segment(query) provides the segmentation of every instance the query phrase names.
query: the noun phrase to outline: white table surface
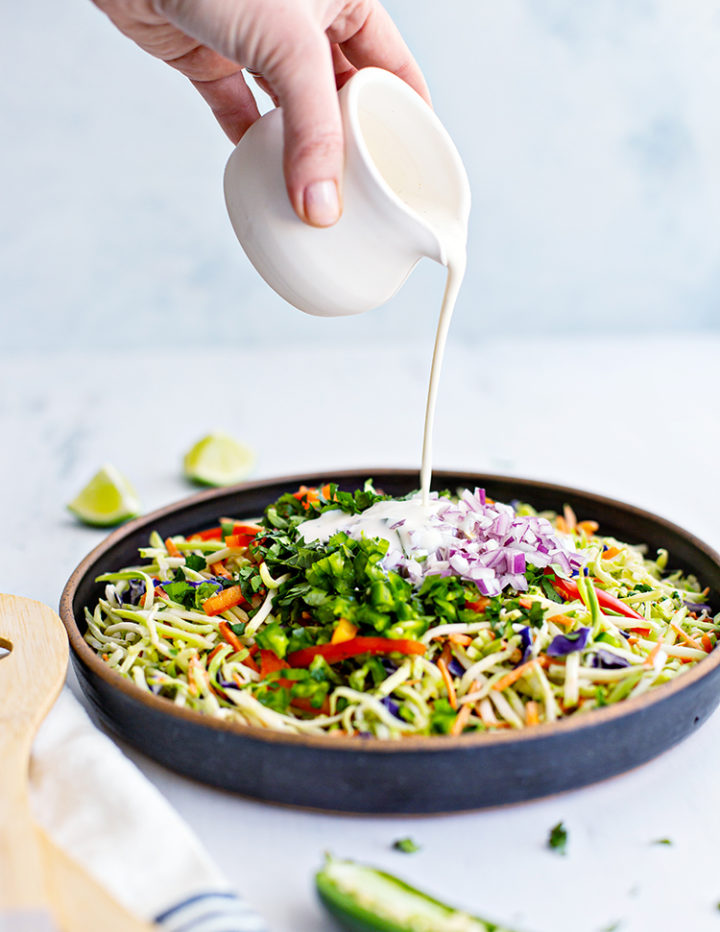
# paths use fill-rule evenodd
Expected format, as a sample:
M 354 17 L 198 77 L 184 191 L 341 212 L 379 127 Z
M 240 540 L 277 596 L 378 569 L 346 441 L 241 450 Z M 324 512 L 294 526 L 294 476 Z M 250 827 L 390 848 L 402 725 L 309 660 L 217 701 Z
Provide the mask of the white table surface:
M 148 511 L 193 492 L 180 475 L 181 455 L 196 438 L 214 427 L 225 428 L 257 449 L 257 478 L 295 472 L 359 467 L 417 465 L 430 345 L 386 345 L 379 351 L 349 348 L 242 352 L 223 350 L 223 333 L 217 335 L 217 352 L 164 351 L 162 335 L 108 333 L 106 351 L 92 356 L 63 351 L 0 356 L 0 473 L 3 491 L 0 589 L 57 604 L 63 583 L 82 556 L 101 539 L 103 533 L 76 525 L 63 507 L 104 460 L 112 462 L 134 481 Z M 602 784 L 536 802 L 471 814 L 417 818 L 364 818 L 310 813 L 258 803 L 193 783 L 130 751 L 131 757 L 186 818 L 242 893 L 264 914 L 273 932 L 334 929 L 315 900 L 311 878 L 326 850 L 382 866 L 466 909 L 536 932 L 598 932 L 620 919 L 622 930 L 720 930 L 720 879 L 716 868 L 720 833 L 715 781 L 720 770 L 720 716 L 716 713 L 696 734 L 655 761 Z M 522 475 L 597 490 L 652 510 L 691 529 L 711 544 L 720 546 L 720 502 L 717 495 L 719 367 L 720 337 L 624 339 L 616 333 L 605 339 L 489 342 L 479 346 L 450 345 L 441 387 L 436 432 L 436 466 Z M 561 819 L 570 831 L 566 858 L 546 849 L 548 829 Z M 414 855 L 392 852 L 392 841 L 409 834 L 423 847 Z M 668 836 L 673 846 L 652 844 Z

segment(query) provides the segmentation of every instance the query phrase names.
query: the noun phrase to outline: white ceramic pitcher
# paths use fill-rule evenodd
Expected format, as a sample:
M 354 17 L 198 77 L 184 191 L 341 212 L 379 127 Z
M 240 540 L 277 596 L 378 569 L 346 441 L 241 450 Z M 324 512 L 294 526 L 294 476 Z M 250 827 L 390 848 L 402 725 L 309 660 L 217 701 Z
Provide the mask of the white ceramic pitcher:
M 467 176 L 457 149 L 435 113 L 413 89 L 395 75 L 378 68 L 363 68 L 339 91 L 346 151 L 342 191 L 344 213 L 333 227 L 318 230 L 299 221 L 287 196 L 282 169 L 283 130 L 280 110 L 273 110 L 261 117 L 246 133 L 229 158 L 225 173 L 225 198 L 233 228 L 248 257 L 267 283 L 291 304 L 308 313 L 321 316 L 353 315 L 382 305 L 398 290 L 423 255 L 447 265 L 447 259 L 436 232 L 449 221 L 465 235 L 471 198 Z

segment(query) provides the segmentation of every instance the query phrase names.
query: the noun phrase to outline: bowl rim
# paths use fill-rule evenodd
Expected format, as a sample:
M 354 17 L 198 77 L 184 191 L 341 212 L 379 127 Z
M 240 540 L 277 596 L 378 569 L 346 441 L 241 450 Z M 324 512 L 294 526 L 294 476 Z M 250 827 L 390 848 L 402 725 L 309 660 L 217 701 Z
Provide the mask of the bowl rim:
M 144 527 L 150 532 L 152 524 L 198 504 L 276 485 L 298 486 L 354 478 L 363 473 L 381 481 L 383 477 L 401 477 L 417 473 L 416 469 L 382 467 L 338 470 L 266 478 L 199 492 L 131 520 L 115 529 L 86 555 L 69 577 L 61 595 L 59 610 L 75 658 L 112 688 L 153 711 L 163 713 L 190 724 L 258 741 L 325 750 L 383 753 L 438 752 L 451 749 L 468 750 L 521 742 L 535 742 L 583 729 L 598 727 L 649 708 L 692 686 L 712 673 L 720 664 L 720 647 L 716 647 L 690 670 L 636 697 L 580 715 L 576 715 L 524 729 L 510 729 L 461 735 L 409 736 L 398 739 L 366 739 L 356 736 L 323 734 L 317 735 L 292 733 L 220 719 L 197 711 L 177 706 L 171 700 L 142 690 L 131 680 L 113 671 L 85 641 L 74 615 L 73 602 L 78 587 L 91 565 L 127 536 Z M 500 474 L 477 473 L 461 470 L 433 470 L 434 479 L 467 479 L 484 483 L 510 483 L 526 489 L 542 489 L 554 493 L 584 497 L 604 506 L 617 508 L 632 516 L 637 516 L 683 538 L 720 567 L 720 554 L 692 533 L 660 516 L 622 501 L 566 485 Z

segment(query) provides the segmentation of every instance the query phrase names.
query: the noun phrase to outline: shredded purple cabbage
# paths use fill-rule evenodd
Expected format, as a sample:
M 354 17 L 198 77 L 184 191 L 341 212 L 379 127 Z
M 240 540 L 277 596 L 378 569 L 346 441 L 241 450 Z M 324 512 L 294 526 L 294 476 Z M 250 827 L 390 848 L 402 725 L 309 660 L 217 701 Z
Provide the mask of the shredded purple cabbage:
M 557 635 L 551 642 L 546 651 L 547 655 L 556 657 L 563 656 L 582 650 L 586 647 L 590 632 L 590 627 L 582 627 L 576 632 L 566 635 Z
M 122 594 L 118 596 L 120 602 L 126 604 L 137 605 L 142 597 L 145 593 L 145 584 L 143 580 L 135 579 L 128 580 L 128 586 Z
M 689 611 L 699 614 L 706 612 L 710 613 L 712 611 L 712 607 L 708 604 L 704 603 L 695 603 L 684 601 L 683 604 L 687 607 Z
M 382 705 L 386 707 L 391 714 L 397 718 L 401 718 L 399 705 L 393 700 L 389 697 L 383 697 L 380 701 Z
M 523 651 L 523 655 L 518 665 L 527 662 L 530 656 L 533 642 L 531 632 L 529 626 L 527 626 L 520 630 L 521 640 L 521 647 Z
M 591 663 L 592 667 L 608 669 L 618 669 L 632 665 L 627 659 L 605 649 L 599 648 L 592 656 Z

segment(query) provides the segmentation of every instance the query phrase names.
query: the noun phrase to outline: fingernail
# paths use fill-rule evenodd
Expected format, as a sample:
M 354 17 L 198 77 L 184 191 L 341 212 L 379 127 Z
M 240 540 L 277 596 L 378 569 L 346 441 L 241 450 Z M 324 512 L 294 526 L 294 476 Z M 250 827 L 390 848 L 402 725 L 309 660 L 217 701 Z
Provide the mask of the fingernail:
M 304 202 L 305 214 L 308 222 L 315 226 L 324 227 L 330 226 L 338 220 L 340 215 L 340 205 L 337 186 L 335 182 L 330 180 L 313 182 L 306 187 L 304 194 Z

